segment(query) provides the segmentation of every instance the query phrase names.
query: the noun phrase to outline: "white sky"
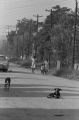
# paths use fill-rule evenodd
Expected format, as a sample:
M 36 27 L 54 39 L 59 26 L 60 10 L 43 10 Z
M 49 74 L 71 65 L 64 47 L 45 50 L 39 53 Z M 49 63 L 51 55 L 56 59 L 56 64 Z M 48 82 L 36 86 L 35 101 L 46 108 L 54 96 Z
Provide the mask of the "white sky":
M 44 10 L 47 9 L 51 9 L 53 6 L 58 5 L 71 8 L 74 10 L 75 6 L 75 0 L 0 0 L 0 35 L 5 33 L 6 31 L 6 27 L 7 29 L 6 25 L 16 25 L 17 21 L 17 20 L 21 19 L 25 17 L 28 19 L 31 18 L 35 20 L 35 19 L 37 19 L 32 16 L 38 14 L 44 16 L 38 20 L 40 20 L 40 21 L 45 19 L 46 15 L 48 15 L 48 13 Z M 79 0 L 78 0 L 78 2 L 79 4 Z

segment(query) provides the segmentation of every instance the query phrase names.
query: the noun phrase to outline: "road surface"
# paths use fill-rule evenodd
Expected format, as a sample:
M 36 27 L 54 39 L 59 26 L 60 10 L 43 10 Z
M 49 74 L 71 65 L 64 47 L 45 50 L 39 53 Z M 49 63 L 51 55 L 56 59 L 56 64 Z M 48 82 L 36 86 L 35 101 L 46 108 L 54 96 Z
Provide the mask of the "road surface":
M 71 120 L 69 119 L 75 120 L 79 120 L 79 82 L 77 81 L 72 80 L 68 80 L 52 76 L 46 75 L 41 75 L 39 71 L 36 71 L 33 75 L 30 69 L 29 70 L 25 69 L 13 64 L 11 64 L 9 70 L 9 72 L 7 73 L 0 72 L 0 120 L 40 120 Z M 62 97 L 61 99 L 49 99 L 48 100 L 47 95 L 52 92 L 54 88 L 55 88 L 58 87 L 62 89 L 61 93 Z M 4 87 L 4 81 L 6 77 L 11 77 L 11 86 L 10 90 L 5 90 Z

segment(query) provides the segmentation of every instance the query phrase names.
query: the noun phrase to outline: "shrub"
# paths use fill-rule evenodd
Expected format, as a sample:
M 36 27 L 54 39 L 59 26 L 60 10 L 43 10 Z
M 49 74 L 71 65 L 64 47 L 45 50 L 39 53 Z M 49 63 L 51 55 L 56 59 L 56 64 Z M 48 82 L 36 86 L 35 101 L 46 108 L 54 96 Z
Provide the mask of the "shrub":
M 25 67 L 26 68 L 30 68 L 31 66 L 31 60 L 27 59 L 29 60 L 24 60 L 21 62 L 21 66 Z

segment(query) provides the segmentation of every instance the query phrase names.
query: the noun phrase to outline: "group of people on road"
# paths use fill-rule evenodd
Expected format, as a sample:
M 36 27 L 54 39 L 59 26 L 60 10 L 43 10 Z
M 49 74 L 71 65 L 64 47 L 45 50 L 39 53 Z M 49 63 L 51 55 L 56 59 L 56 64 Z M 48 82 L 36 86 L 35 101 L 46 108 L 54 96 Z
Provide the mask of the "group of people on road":
M 45 60 L 42 64 L 40 70 L 42 74 L 46 74 L 48 71 L 48 60 Z M 32 61 L 31 67 L 32 71 L 33 74 L 36 68 L 35 58 L 33 56 L 31 60 L 32 60 Z
M 42 63 L 41 68 L 41 72 L 42 74 L 46 74 L 48 71 L 48 61 L 46 60 Z

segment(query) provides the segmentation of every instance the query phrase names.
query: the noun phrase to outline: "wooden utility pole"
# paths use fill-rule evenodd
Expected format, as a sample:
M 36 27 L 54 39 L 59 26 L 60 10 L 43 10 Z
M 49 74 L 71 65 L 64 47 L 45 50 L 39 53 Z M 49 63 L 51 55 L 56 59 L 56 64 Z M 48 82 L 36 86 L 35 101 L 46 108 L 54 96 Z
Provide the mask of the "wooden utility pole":
M 52 30 L 52 24 L 53 26 L 52 21 L 52 9 L 48 10 L 46 8 L 45 12 L 46 11 L 50 12 L 51 18 L 51 32 Z M 50 65 L 51 58 L 51 54 L 49 50 L 49 70 L 50 68 L 51 63 Z M 50 46 L 51 44 L 51 38 L 50 40 Z
M 19 54 L 18 49 L 18 36 L 17 25 L 16 27 L 16 38 L 17 46 L 16 50 L 17 56 L 15 57 L 18 57 L 18 52 Z
M 38 40 L 38 34 L 39 22 L 39 18 L 41 17 L 43 16 L 41 16 L 37 14 L 38 15 L 32 15 L 37 18 L 37 42 Z M 36 54 L 37 52 L 37 46 L 35 52 Z
M 73 53 L 72 58 L 73 56 L 72 61 L 72 68 L 74 68 L 75 60 L 75 53 L 76 41 L 76 31 L 77 19 L 77 11 L 78 7 L 77 9 L 78 5 L 77 0 L 74 1 L 76 1 L 75 14 L 74 27 L 74 33 L 73 46 Z
M 10 52 L 9 39 L 9 38 L 10 27 L 12 26 L 8 25 L 7 25 L 8 32 L 6 33 L 8 33 L 7 38 L 7 52 L 10 57 Z
M 8 28 L 8 34 L 9 36 L 10 26 L 7 26 Z
M 39 21 L 40 16 L 41 17 L 43 16 L 41 16 L 37 14 L 38 15 L 32 15 L 37 18 L 37 32 L 38 34 L 38 29 Z

